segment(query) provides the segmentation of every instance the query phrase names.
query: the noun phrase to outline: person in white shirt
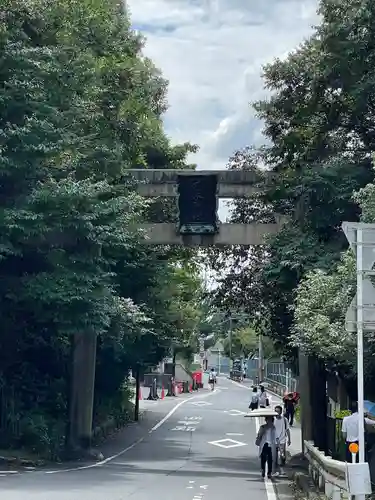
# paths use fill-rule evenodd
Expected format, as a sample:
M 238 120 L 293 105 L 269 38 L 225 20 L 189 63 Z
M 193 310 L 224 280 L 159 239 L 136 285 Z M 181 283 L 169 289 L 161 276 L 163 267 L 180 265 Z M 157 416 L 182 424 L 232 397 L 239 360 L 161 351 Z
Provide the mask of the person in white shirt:
M 260 386 L 259 401 L 259 407 L 262 408 L 266 408 L 268 405 L 269 407 L 269 399 L 264 387 L 265 386 Z
M 281 465 L 285 465 L 286 455 L 286 446 L 290 446 L 291 442 L 291 438 L 289 424 L 287 418 L 283 415 L 283 411 L 282 406 L 278 405 L 275 407 L 275 411 L 278 414 L 274 420 L 274 424 L 276 431 L 276 447 L 275 468 L 279 469 Z M 278 455 L 280 454 L 281 464 L 278 463 Z
M 271 479 L 273 462 L 276 455 L 276 430 L 274 424 L 274 416 L 268 416 L 264 418 L 266 423 L 261 426 L 260 427 L 255 443 L 259 448 L 259 453 L 261 464 L 261 470 L 262 476 L 264 479 L 265 475 L 266 463 L 267 465 L 267 477 Z
M 350 444 L 353 443 L 359 444 L 359 423 L 358 404 L 353 402 L 352 409 L 352 414 L 343 418 L 342 427 L 342 432 L 346 442 L 346 462 L 352 462 L 352 455 L 349 449 Z M 365 417 L 365 424 L 375 426 L 375 421 Z M 357 462 L 359 457 L 357 453 Z
M 249 407 L 251 411 L 258 409 L 259 403 L 259 398 L 258 391 L 256 387 L 253 387 L 253 390 Z
M 209 373 L 209 384 L 211 385 L 211 389 L 214 390 L 214 387 L 216 383 L 217 376 L 216 372 L 214 368 L 213 367 Z

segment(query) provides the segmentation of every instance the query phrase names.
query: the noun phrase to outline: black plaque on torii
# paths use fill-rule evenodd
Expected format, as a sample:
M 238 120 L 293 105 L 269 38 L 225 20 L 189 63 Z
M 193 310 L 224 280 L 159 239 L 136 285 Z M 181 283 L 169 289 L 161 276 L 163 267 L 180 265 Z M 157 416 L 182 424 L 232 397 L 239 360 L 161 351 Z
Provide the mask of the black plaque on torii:
M 178 201 L 179 217 L 178 230 L 181 235 L 212 235 L 218 233 L 217 202 L 217 193 L 218 183 L 216 175 L 180 175 L 178 178 Z

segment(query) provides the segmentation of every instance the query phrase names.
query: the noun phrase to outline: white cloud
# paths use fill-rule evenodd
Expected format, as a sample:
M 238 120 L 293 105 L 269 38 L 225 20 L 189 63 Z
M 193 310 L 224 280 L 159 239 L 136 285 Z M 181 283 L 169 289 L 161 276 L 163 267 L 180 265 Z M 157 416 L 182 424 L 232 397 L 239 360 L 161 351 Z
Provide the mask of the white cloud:
M 223 169 L 229 157 L 236 149 L 252 144 L 263 143 L 261 133 L 262 125 L 254 116 L 250 103 L 266 95 L 261 76 L 263 65 L 277 57 L 283 57 L 312 32 L 311 26 L 319 21 L 316 12 L 318 0 L 126 0 L 130 9 L 133 26 L 141 31 L 147 38 L 145 52 L 163 72 L 164 76 L 169 80 L 169 109 L 165 116 L 166 130 L 174 142 L 189 141 L 200 145 L 200 152 L 193 158 L 202 169 Z

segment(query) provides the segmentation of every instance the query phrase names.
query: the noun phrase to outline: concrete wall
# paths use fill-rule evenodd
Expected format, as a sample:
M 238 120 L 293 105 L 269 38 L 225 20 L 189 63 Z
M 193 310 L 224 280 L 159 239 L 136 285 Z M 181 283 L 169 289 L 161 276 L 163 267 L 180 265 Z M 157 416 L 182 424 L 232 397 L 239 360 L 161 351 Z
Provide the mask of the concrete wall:
M 183 382 L 187 382 L 192 383 L 192 381 L 193 381 L 191 376 L 181 364 L 177 363 L 176 362 L 175 373 L 175 377 L 176 381 Z

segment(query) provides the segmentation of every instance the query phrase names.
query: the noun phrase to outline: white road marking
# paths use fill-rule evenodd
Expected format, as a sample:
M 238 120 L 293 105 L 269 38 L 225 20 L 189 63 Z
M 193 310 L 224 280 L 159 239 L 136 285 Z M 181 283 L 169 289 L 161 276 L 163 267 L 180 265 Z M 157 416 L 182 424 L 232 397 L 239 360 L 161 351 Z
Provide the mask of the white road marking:
M 242 384 L 236 381 L 229 379 L 228 379 L 231 383 L 241 388 L 248 389 L 248 390 L 252 390 L 252 387 L 249 387 Z
M 173 428 L 172 427 L 171 431 L 179 431 L 194 432 L 196 429 L 196 427 L 181 426 L 177 426 Z
M 246 443 L 244 443 L 230 439 L 224 439 L 222 440 L 214 441 L 207 443 L 209 444 L 220 447 L 226 449 L 228 449 L 242 446 L 246 446 Z
M 245 434 L 239 433 L 226 433 L 227 436 L 242 436 Z
M 229 415 L 233 416 L 246 415 L 247 413 L 248 412 L 239 411 L 241 410 L 232 409 L 226 412 L 230 414 Z
M 212 405 L 212 403 L 204 401 L 199 401 L 195 402 L 192 402 L 191 405 L 198 406 L 205 406 Z
M 274 483 L 270 480 L 267 480 L 266 477 L 264 481 L 265 483 L 265 487 L 267 496 L 267 500 L 277 500 L 277 496 Z
M 71 472 L 90 469 L 102 466 L 116 459 L 132 449 L 140 443 L 144 441 L 145 437 L 144 436 L 133 443 L 129 446 L 118 453 L 103 460 L 95 463 L 83 466 L 66 469 L 47 471 L 43 472 L 46 474 L 55 474 L 62 473 Z M 182 401 L 175 405 L 166 416 L 157 423 L 149 432 L 149 435 L 156 430 L 166 422 L 182 405 L 192 401 L 192 399 L 197 399 L 201 400 L 205 398 L 209 397 L 219 392 L 215 389 L 207 394 L 196 396 Z
M 201 422 L 198 421 L 184 420 L 182 421 L 178 421 L 178 424 L 187 425 L 197 425 Z
M 172 427 L 171 431 L 184 431 L 186 430 L 186 426 L 177 426 L 173 428 Z

